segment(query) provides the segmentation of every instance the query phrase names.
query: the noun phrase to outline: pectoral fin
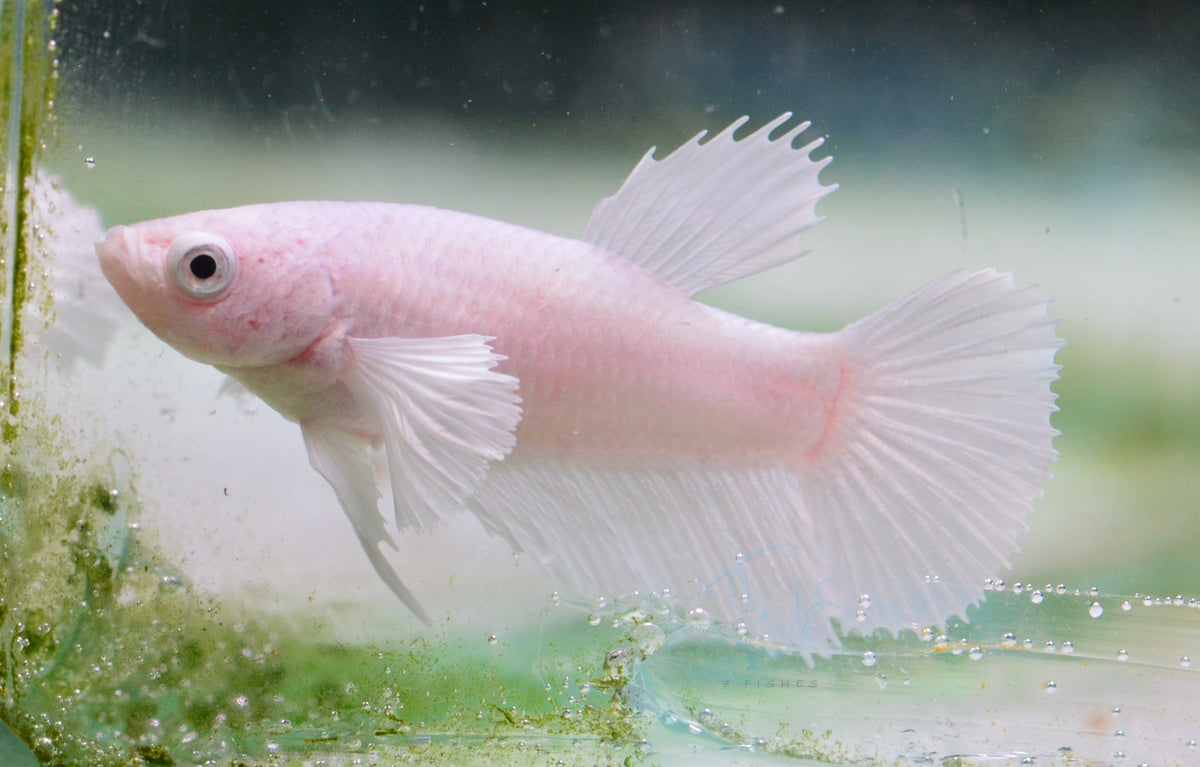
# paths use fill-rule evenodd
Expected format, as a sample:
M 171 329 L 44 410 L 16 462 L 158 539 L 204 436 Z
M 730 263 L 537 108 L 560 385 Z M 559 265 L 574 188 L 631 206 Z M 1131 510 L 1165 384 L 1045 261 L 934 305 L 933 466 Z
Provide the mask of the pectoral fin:
M 406 338 L 348 339 L 355 359 L 352 373 L 343 382 L 381 428 L 398 526 L 426 530 L 463 507 L 463 502 L 484 482 L 490 462 L 504 458 L 515 446 L 515 430 L 521 416 L 517 378 L 493 370 L 503 358 L 491 349 L 488 337 L 470 334 L 447 337 L 411 339 Z
M 304 423 L 302 430 L 312 466 L 329 482 L 351 522 L 359 540 L 371 563 L 381 578 L 415 615 L 427 625 L 432 625 L 431 619 L 385 558 L 379 548 L 381 542 L 395 549 L 395 544 L 386 531 L 384 519 L 378 509 L 379 494 L 366 445 L 361 438 L 342 429 L 318 423 Z

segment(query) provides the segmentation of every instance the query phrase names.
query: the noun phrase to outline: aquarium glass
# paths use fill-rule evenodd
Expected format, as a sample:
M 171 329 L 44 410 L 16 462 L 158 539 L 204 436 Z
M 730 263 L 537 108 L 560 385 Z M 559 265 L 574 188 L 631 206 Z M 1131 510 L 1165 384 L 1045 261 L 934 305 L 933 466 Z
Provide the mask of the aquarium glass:
M 1200 514 L 1200 218 L 1200 9 L 1183 0 L 1153 3 L 763 3 L 233 2 L 0 0 L 1 228 L 4 290 L 0 334 L 0 763 L 7 766 L 519 764 L 1188 764 L 1200 759 Z M 1057 460 L 1011 567 L 987 580 L 984 600 L 941 626 L 863 637 L 848 625 L 832 654 L 794 653 L 672 606 L 659 592 L 576 594 L 465 515 L 429 533 L 403 533 L 395 560 L 434 618 L 427 627 L 405 610 L 371 569 L 329 486 L 311 469 L 298 429 L 213 369 L 186 359 L 133 320 L 99 273 L 92 247 L 107 227 L 207 208 L 294 199 L 412 202 L 462 210 L 575 238 L 650 146 L 666 150 L 748 114 L 753 129 L 787 110 L 814 124 L 805 137 L 825 137 L 823 182 L 840 185 L 817 209 L 829 219 L 806 235 L 804 259 L 703 293 L 699 299 L 770 324 L 813 331 L 837 330 L 949 271 L 996 266 L 1037 287 L 1060 322 Z

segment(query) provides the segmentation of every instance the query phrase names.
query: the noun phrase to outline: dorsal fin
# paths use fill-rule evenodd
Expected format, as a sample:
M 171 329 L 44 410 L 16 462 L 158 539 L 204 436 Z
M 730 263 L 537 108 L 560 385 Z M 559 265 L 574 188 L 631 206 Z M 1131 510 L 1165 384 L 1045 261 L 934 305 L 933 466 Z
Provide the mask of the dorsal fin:
M 594 211 L 582 239 L 626 258 L 655 273 L 690 295 L 726 282 L 771 268 L 804 254 L 796 235 L 823 219 L 814 213 L 817 201 L 837 187 L 820 185 L 818 174 L 833 158 L 812 161 L 810 154 L 824 142 L 819 138 L 795 150 L 793 140 L 811 125 L 803 121 L 773 140 L 770 134 L 791 119 L 791 113 L 785 113 L 739 141 L 733 133 L 750 119 L 743 117 L 703 144 L 704 131 L 660 161 L 650 149 L 614 196 L 602 200 Z

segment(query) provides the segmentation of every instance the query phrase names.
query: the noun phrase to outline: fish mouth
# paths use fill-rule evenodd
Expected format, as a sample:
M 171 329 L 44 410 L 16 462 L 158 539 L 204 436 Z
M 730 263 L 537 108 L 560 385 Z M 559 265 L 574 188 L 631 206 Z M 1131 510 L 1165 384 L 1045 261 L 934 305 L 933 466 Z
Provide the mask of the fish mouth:
M 106 278 L 120 293 L 124 294 L 123 288 L 132 282 L 131 266 L 137 258 L 137 237 L 129 226 L 117 226 L 107 232 L 105 239 L 95 244 L 95 248 L 102 271 Z

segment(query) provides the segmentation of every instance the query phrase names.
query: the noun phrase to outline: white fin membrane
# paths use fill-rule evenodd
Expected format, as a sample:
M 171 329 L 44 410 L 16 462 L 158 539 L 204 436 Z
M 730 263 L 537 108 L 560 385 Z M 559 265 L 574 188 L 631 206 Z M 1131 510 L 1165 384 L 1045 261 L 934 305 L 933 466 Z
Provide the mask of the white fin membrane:
M 383 428 L 383 438 L 398 527 L 427 531 L 462 508 L 463 501 L 482 483 L 490 463 L 506 456 L 516 443 L 515 430 L 521 415 L 517 378 L 493 370 L 503 357 L 493 352 L 487 336 L 470 334 L 438 338 L 348 338 L 348 343 L 355 357 L 354 373 L 343 381 L 357 400 Z
M 554 459 L 522 457 L 519 450 L 495 466 L 470 504 L 487 528 L 564 579 L 579 594 L 611 597 L 636 591 L 671 593 L 678 609 L 702 608 L 732 629 L 739 624 L 806 653 L 826 651 L 836 645 L 819 590 L 828 563 L 814 543 L 815 536 L 797 478 L 780 463 L 774 466 L 717 469 L 698 466 L 626 466 L 562 457 Z
M 772 140 L 771 134 L 792 118 L 787 112 L 739 141 L 733 133 L 749 120 L 745 116 L 702 144 L 703 131 L 659 162 L 651 148 L 614 196 L 602 200 L 596 207 L 582 239 L 627 258 L 684 291 L 688 295 L 776 266 L 803 255 L 795 237 L 823 219 L 815 214 L 816 202 L 837 187 L 820 185 L 818 173 L 832 158 L 813 161 L 809 155 L 824 142 L 820 138 L 798 149 L 791 147 L 796 137 L 811 125 L 805 121 Z
M 1058 378 L 1053 356 L 1062 345 L 1044 302 L 1028 287 L 1016 287 L 1012 275 L 990 270 L 950 274 L 839 332 L 836 337 L 850 369 L 856 371 L 854 389 L 838 406 L 838 423 L 823 450 L 799 475 L 807 505 L 817 517 L 818 542 L 836 564 L 836 579 L 825 588 L 846 630 L 902 629 L 938 625 L 982 598 L 984 579 L 1007 567 L 1035 498 L 1040 497 L 1050 461 L 1056 460 L 1050 416 L 1057 408 L 1050 384 Z
M 369 456 L 367 446 L 361 437 L 336 427 L 320 423 L 306 423 L 301 426 L 311 465 L 333 488 L 340 504 L 350 520 L 354 530 L 369 560 L 382 580 L 421 621 L 430 626 L 432 621 L 415 596 L 405 585 L 380 551 L 379 544 L 385 543 L 395 550 L 395 543 L 387 533 L 384 519 L 378 509 L 379 492 L 375 481 L 373 464 Z

